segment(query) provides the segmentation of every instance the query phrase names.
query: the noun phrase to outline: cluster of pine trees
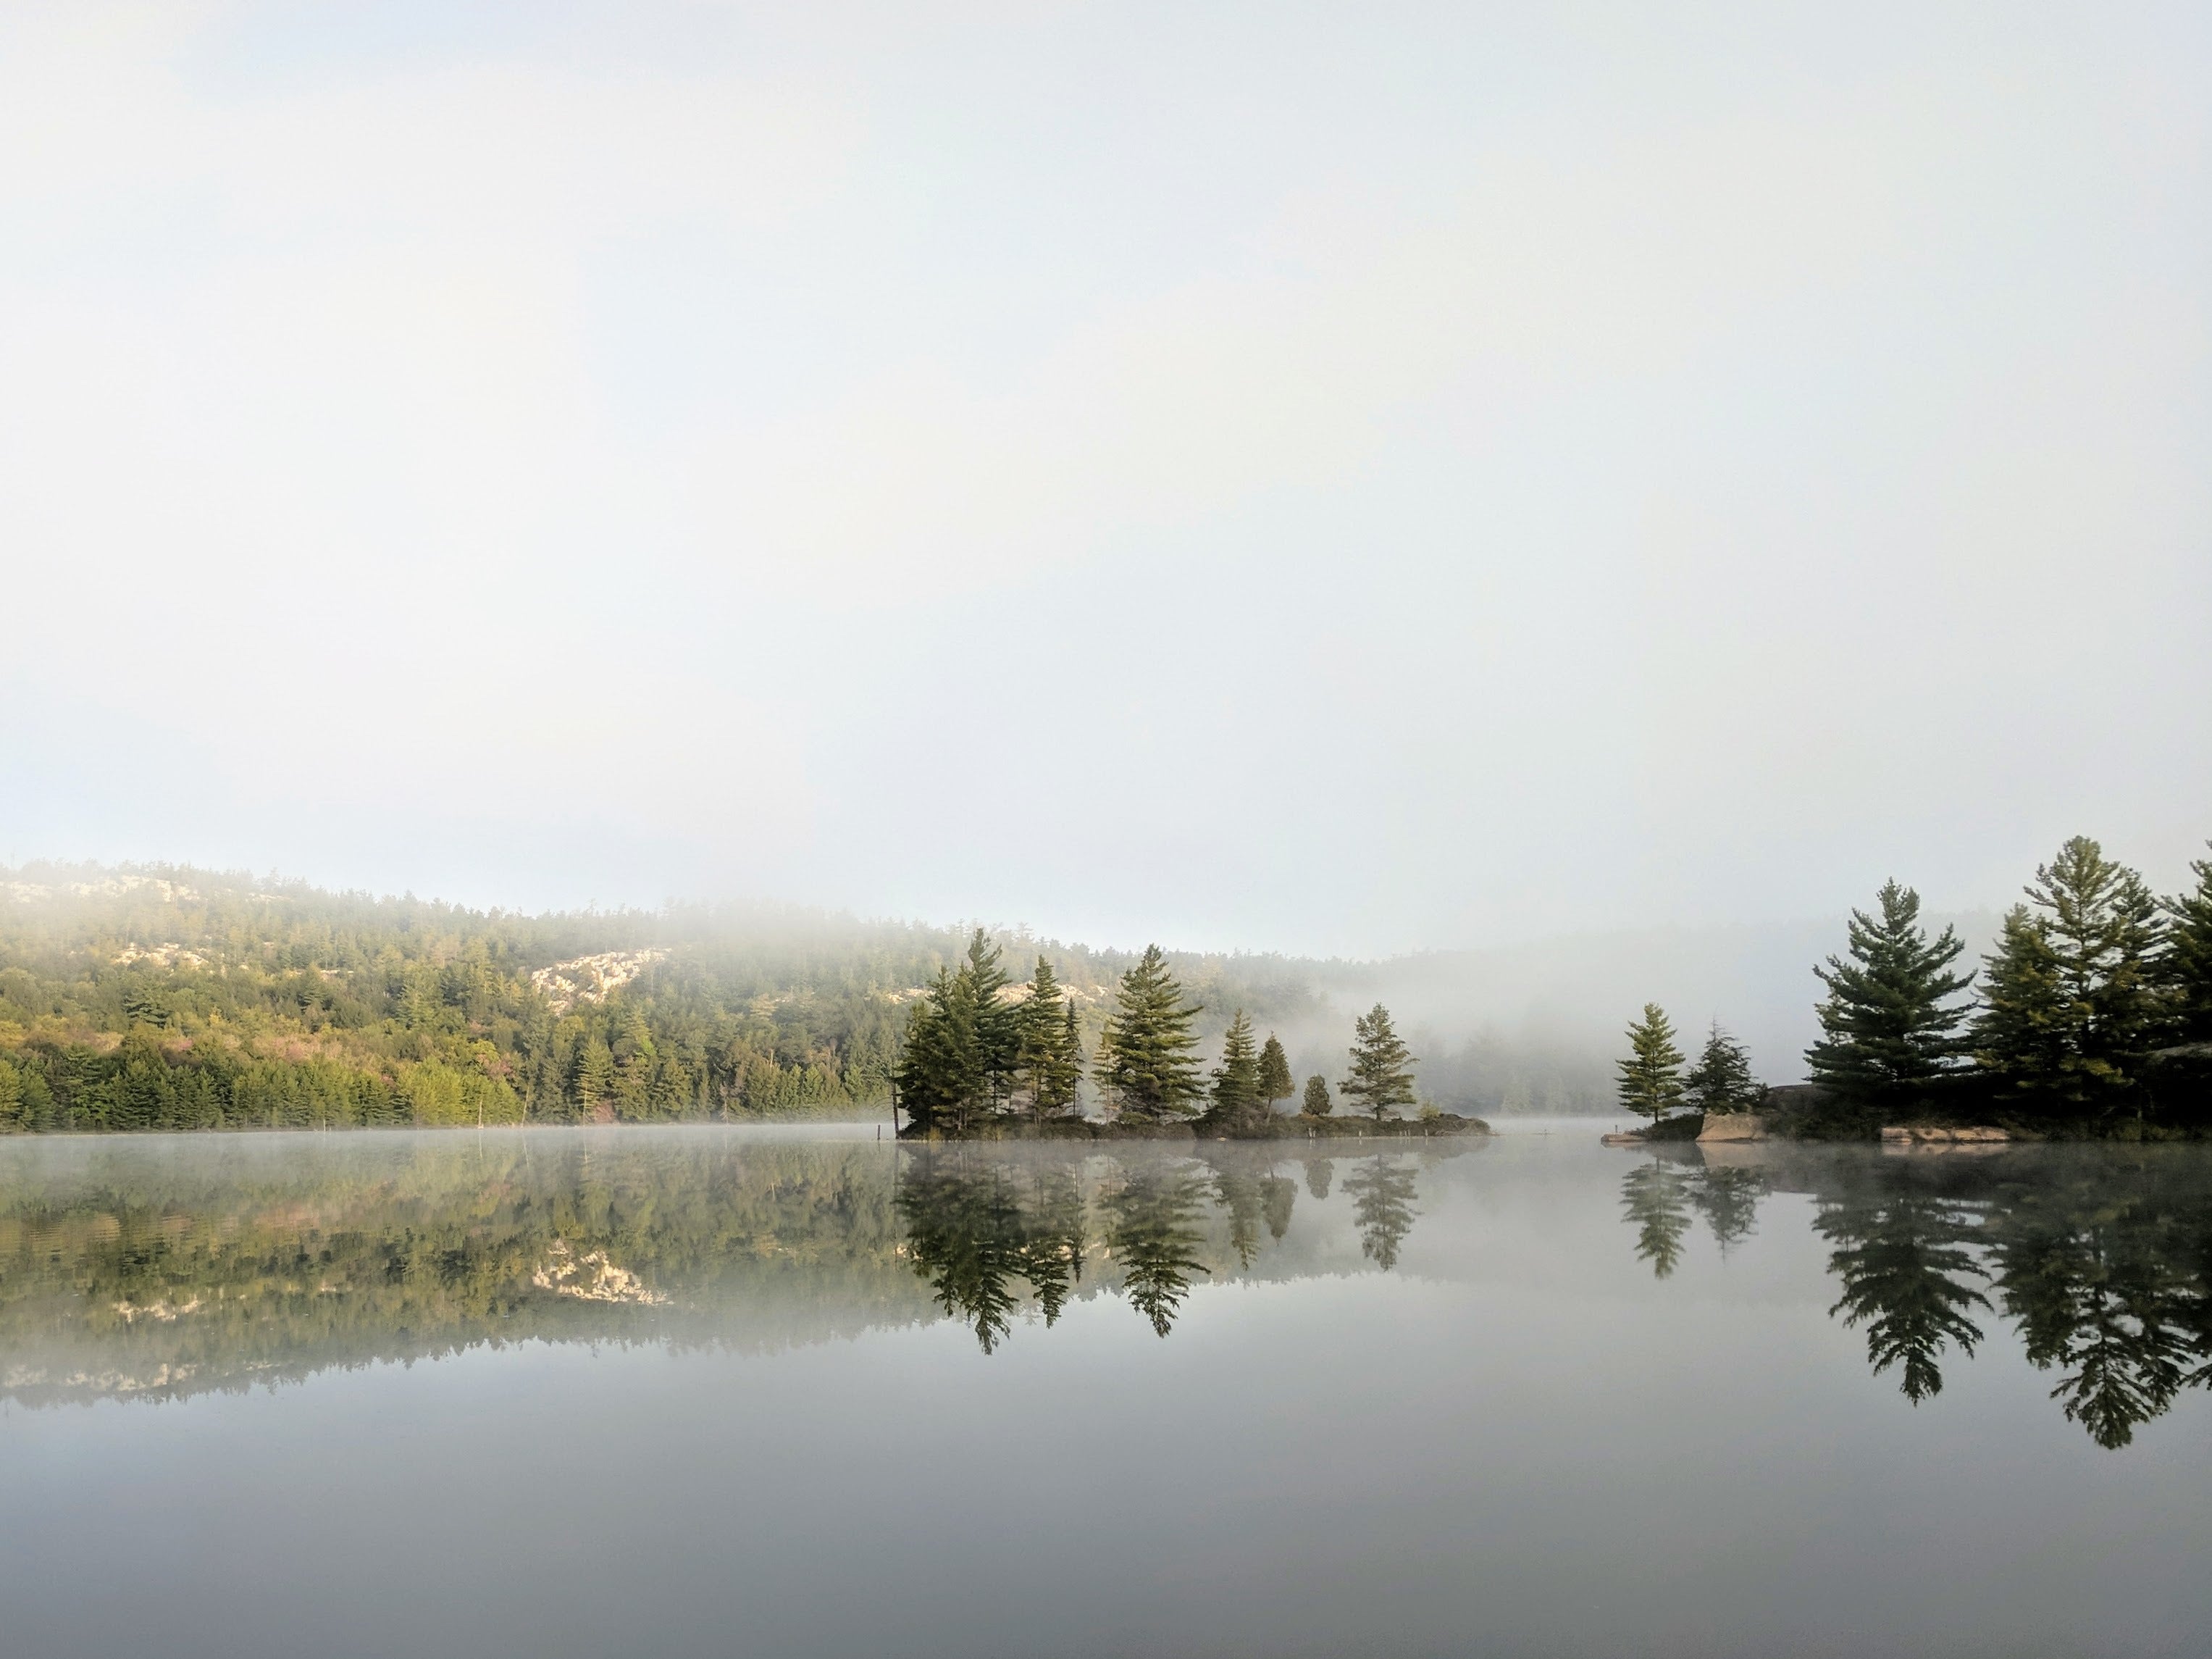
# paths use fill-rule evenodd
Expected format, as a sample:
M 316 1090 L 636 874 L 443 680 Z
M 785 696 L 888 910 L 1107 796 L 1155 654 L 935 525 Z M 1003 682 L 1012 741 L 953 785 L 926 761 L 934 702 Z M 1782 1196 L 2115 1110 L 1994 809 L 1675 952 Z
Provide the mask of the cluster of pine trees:
M 1817 1008 L 1823 1035 L 1807 1052 L 1808 1075 L 1823 1093 L 1819 1113 L 1841 1127 L 1928 1118 L 1992 1115 L 2043 1128 L 2102 1132 L 2198 1125 L 2212 1115 L 2212 860 L 2193 861 L 2194 890 L 2162 899 L 2088 837 L 2075 836 L 2035 873 L 1978 975 L 1956 968 L 1965 946 L 1948 927 L 1933 939 L 1920 921 L 1920 896 L 1891 880 L 1876 895 L 1876 912 L 1853 911 L 1844 951 L 1815 969 L 1828 993 Z M 1680 1108 L 1724 1112 L 1758 1105 L 1764 1094 L 1739 1046 L 1716 1025 L 1697 1066 L 1688 1072 L 1664 1012 L 1650 1004 L 1628 1031 L 1632 1054 L 1620 1063 L 1621 1104 L 1655 1121 Z
M 943 967 L 908 1017 L 896 1079 L 896 1101 L 915 1133 L 961 1135 L 996 1117 L 1045 1121 L 1082 1115 L 1085 1044 L 1080 1015 L 1042 954 L 1026 986 L 1013 986 L 1001 963 L 1000 948 L 977 928 L 959 968 Z M 1087 1073 L 1097 1097 L 1117 1119 L 1146 1125 L 1193 1119 L 1203 1128 L 1237 1133 L 1263 1123 L 1296 1088 L 1285 1049 L 1273 1032 L 1261 1044 L 1246 1011 L 1237 1009 L 1224 1036 L 1220 1060 L 1209 1074 L 1202 1066 L 1194 1024 L 1200 1012 L 1155 944 L 1121 975 L 1096 1040 Z M 1380 1004 L 1359 1018 L 1343 1092 L 1379 1120 L 1414 1104 L 1413 1058 Z M 1326 1116 L 1334 1109 L 1326 1080 L 1316 1075 L 1306 1082 L 1303 1110 Z

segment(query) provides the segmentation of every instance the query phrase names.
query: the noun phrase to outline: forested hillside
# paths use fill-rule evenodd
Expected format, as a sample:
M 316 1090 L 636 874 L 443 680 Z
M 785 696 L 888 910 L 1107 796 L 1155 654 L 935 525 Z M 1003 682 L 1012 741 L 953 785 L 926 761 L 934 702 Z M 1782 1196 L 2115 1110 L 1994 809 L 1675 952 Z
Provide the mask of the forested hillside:
M 529 916 L 178 867 L 33 866 L 0 871 L 0 1131 L 744 1119 L 846 1113 L 885 1106 L 908 1005 L 967 942 L 962 931 L 780 910 L 694 908 Z M 1319 1005 L 1301 973 L 1273 959 L 1176 957 L 1178 969 L 1207 1008 L 1200 1029 L 1218 1031 L 1236 1006 L 1280 1020 L 1313 1015 Z M 1010 962 L 1048 957 L 1091 1036 L 1127 956 L 1000 934 Z

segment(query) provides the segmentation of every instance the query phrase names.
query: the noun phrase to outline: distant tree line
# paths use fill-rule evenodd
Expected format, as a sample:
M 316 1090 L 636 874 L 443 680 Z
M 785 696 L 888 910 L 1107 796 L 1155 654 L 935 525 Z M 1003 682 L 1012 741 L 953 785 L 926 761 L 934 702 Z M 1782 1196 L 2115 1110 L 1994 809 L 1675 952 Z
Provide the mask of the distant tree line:
M 44 866 L 0 872 L 0 1133 L 752 1119 L 882 1109 L 895 1087 L 908 1004 L 959 949 L 962 935 L 933 928 L 707 908 L 527 916 L 197 872 Z M 1206 982 L 1295 1012 L 1308 994 L 1276 969 L 1198 959 Z M 1081 1063 L 1060 1032 L 1054 1051 L 1015 1054 L 1026 1089 L 1042 1084 L 1046 1110 L 1063 1109 Z M 1056 946 L 1052 958 L 1096 995 L 1128 958 Z M 620 957 L 622 975 L 576 994 L 562 994 L 562 968 Z M 985 1066 L 996 1088 L 1011 1076 L 998 1023 L 984 1018 Z
M 1809 1117 L 1838 1128 L 1983 1115 L 2057 1133 L 2144 1133 L 2212 1121 L 2212 860 L 2192 862 L 2193 889 L 2160 899 L 2135 872 L 2110 860 L 2094 839 L 2069 839 L 2005 916 L 1998 941 L 1977 975 L 1956 968 L 1965 947 L 1949 927 L 1933 939 L 1920 921 L 1920 896 L 1892 879 L 1877 893 L 1875 912 L 1853 911 L 1845 950 L 1815 969 L 1827 993 L 1816 1009 L 1823 1036 L 1806 1052 L 1808 1075 L 1820 1092 Z M 1741 1047 L 1715 1024 L 1696 1066 L 1690 1068 L 1664 1011 L 1650 1004 L 1628 1030 L 1630 1055 L 1619 1062 L 1618 1099 L 1626 1109 L 1657 1121 L 1682 1108 L 1709 1113 L 1748 1109 L 1765 1097 Z

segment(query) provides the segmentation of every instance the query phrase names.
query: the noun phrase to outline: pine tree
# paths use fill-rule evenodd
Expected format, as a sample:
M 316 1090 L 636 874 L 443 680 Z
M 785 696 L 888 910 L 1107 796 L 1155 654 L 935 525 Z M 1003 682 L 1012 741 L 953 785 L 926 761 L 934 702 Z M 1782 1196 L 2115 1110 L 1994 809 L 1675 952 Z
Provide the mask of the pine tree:
M 1317 1117 L 1329 1116 L 1333 1110 L 1333 1103 L 1327 1082 L 1322 1076 L 1315 1075 L 1309 1078 L 1304 1087 L 1301 1108 L 1302 1115 Z
M 1990 957 L 1984 1011 L 1976 1027 L 1977 1058 L 1997 1075 L 2007 1095 L 2043 1112 L 2106 1115 L 2142 1102 L 2136 1076 L 2141 1053 L 2158 1038 L 2162 1014 L 2157 987 L 2162 919 L 2156 902 L 2136 873 L 2106 860 L 2094 840 L 2077 836 L 2068 841 L 2027 890 L 2030 903 L 2008 914 L 1997 952 Z
M 1189 1025 L 1201 1006 L 1183 1004 L 1183 990 L 1169 969 L 1164 954 L 1155 944 L 1122 976 L 1116 991 L 1116 1010 L 1101 1043 L 1096 1077 L 1122 1114 L 1143 1121 L 1190 1115 L 1206 1092 Z
M 606 1042 L 595 1035 L 578 1049 L 572 1076 L 571 1091 L 573 1097 L 586 1116 L 592 1115 L 612 1098 L 617 1080 L 615 1059 Z
M 1854 909 L 1848 929 L 1848 962 L 1832 956 L 1815 971 L 1830 992 L 1817 1011 L 1825 1035 L 1807 1051 L 1809 1076 L 1853 1105 L 1893 1113 L 1918 1105 L 1929 1085 L 1952 1071 L 1968 1045 L 1958 1031 L 1966 1011 L 1948 1000 L 1970 987 L 1972 979 L 1948 971 L 1964 947 L 1948 927 L 1932 945 L 1918 922 L 1920 902 L 1917 893 L 1891 880 L 1877 894 L 1881 920 Z
M 1080 1046 L 1073 1006 L 1066 1000 L 1048 959 L 1039 955 L 1027 999 L 1018 1006 L 1018 1038 L 1017 1073 L 1021 1088 L 1028 1094 L 1032 1115 L 1041 1117 L 1060 1115 L 1074 1103 L 1081 1066 Z
M 1059 1113 L 1074 1112 L 1079 1107 L 1080 1082 L 1084 1070 L 1082 1045 L 1078 1012 L 1072 1002 L 1066 1008 L 1059 1048 L 1055 1058 L 1055 1088 L 1051 1109 Z
M 1251 1121 L 1261 1109 L 1258 1057 L 1255 1048 L 1251 1024 L 1243 1010 L 1237 1010 L 1225 1036 L 1221 1062 L 1212 1074 L 1212 1102 L 1207 1115 L 1210 1121 L 1227 1126 L 1243 1126 Z
M 2161 902 L 2169 921 L 2159 963 L 2159 975 L 2166 993 L 2172 1041 L 2182 1043 L 2212 1043 L 2212 860 L 2194 860 L 2190 866 L 2198 880 L 2195 890 Z
M 1686 1060 L 1674 1044 L 1674 1033 L 1666 1015 L 1656 1004 L 1646 1004 L 1641 1019 L 1631 1024 L 1626 1031 L 1632 1050 L 1631 1058 L 1615 1062 L 1620 1076 L 1617 1087 L 1618 1099 L 1627 1110 L 1658 1121 L 1680 1103 L 1683 1090 L 1680 1074 Z
M 1000 995 L 1009 981 L 1000 963 L 1000 951 L 979 926 L 972 933 L 962 973 L 969 983 L 969 996 L 972 1000 L 977 1049 L 989 1108 L 994 1111 L 1008 1103 L 1018 1069 L 1023 1028 L 1018 1006 L 1010 1004 Z
M 988 1079 L 977 1026 L 974 978 L 965 967 L 957 974 L 942 966 L 924 999 L 911 1010 L 896 1076 L 899 1100 L 917 1129 L 961 1133 L 988 1103 Z
M 1345 1094 L 1358 1103 L 1358 1109 L 1369 1112 L 1378 1121 L 1396 1109 L 1412 1107 L 1415 1098 L 1411 1069 L 1414 1060 L 1394 1030 L 1388 1010 L 1379 1003 L 1355 1021 L 1355 1042 L 1350 1050 L 1351 1070 L 1339 1085 Z
M 1752 1074 L 1748 1056 L 1742 1044 L 1726 1033 L 1715 1020 L 1698 1062 L 1684 1079 L 1684 1100 L 1692 1110 L 1706 1114 L 1725 1114 L 1753 1110 L 1765 1098 L 1765 1089 Z
M 1261 1052 L 1258 1065 L 1258 1095 L 1271 1115 L 1276 1102 L 1291 1097 L 1296 1088 L 1283 1048 L 1276 1036 L 1271 1033 Z

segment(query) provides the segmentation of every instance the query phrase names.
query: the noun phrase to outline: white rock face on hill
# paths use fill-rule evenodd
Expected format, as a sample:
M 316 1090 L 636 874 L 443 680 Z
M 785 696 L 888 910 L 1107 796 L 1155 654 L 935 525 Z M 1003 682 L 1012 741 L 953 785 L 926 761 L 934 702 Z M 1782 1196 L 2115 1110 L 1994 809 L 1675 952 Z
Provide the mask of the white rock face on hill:
M 546 996 L 556 1014 L 563 1014 L 579 1002 L 599 1003 L 617 988 L 638 977 L 648 967 L 667 957 L 665 950 L 652 950 L 605 952 L 580 957 L 534 971 L 531 976 L 532 985 Z

